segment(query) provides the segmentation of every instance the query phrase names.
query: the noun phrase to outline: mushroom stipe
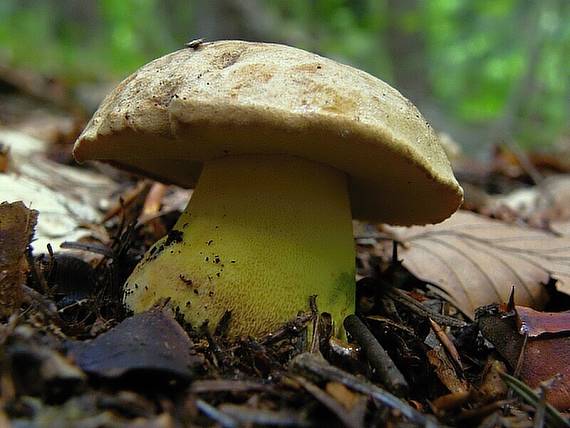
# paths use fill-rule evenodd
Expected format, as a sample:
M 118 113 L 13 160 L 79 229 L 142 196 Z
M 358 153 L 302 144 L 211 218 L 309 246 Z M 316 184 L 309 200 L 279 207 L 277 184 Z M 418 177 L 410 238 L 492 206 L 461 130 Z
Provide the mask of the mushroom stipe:
M 354 311 L 354 263 L 355 255 L 346 174 L 329 166 L 285 155 L 252 155 L 223 158 L 206 162 L 199 182 L 187 208 L 174 227 L 187 223 L 182 240 L 171 243 L 169 248 L 176 250 L 174 254 L 162 253 L 157 256 L 151 254 L 139 264 L 125 285 L 127 305 L 137 313 L 150 308 L 156 300 L 168 297 L 173 305 L 184 308 L 190 300 L 189 310 L 184 312 L 185 320 L 197 327 L 207 320 L 214 327 L 228 309 L 232 312 L 231 331 L 239 335 L 258 335 L 277 329 L 283 321 L 293 319 L 300 310 L 309 311 L 309 297 L 317 293 L 319 310 L 331 313 L 334 319 L 341 320 Z M 155 284 L 147 291 L 132 284 Z M 154 245 L 161 247 L 169 237 L 165 237 Z M 181 274 L 186 280 L 180 282 Z

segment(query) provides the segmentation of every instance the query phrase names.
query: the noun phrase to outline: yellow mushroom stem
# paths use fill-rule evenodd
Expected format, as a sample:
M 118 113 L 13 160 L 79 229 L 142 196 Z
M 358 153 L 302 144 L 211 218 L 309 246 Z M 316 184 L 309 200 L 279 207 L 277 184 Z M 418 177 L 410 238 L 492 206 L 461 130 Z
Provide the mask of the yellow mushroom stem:
M 346 175 L 338 170 L 319 163 L 285 155 L 250 155 L 222 158 L 206 162 L 188 206 L 170 233 L 151 248 L 125 284 L 125 303 L 136 312 L 147 310 L 160 299 L 167 297 L 181 315 L 196 328 L 207 320 L 213 329 L 226 311 L 231 311 L 230 334 L 259 336 L 271 332 L 303 311 L 309 311 L 310 296 L 317 295 L 318 310 L 332 314 L 337 335 L 343 335 L 342 320 L 354 310 L 354 264 L 355 254 Z

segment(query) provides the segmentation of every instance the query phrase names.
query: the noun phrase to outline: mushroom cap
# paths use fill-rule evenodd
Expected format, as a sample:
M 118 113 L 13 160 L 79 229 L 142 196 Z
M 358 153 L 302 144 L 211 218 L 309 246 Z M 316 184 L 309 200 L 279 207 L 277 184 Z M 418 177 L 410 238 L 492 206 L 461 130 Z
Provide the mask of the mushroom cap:
M 365 72 L 306 51 L 284 45 L 238 41 L 217 41 L 177 51 L 152 61 L 128 77 L 107 96 L 74 145 L 74 156 L 78 161 L 101 160 L 160 180 L 191 188 L 196 184 L 204 161 L 226 156 L 245 154 L 283 154 L 297 156 L 336 167 L 348 174 L 353 217 L 401 225 L 436 223 L 450 216 L 462 202 L 462 190 L 453 175 L 450 164 L 433 130 L 412 103 L 389 85 Z

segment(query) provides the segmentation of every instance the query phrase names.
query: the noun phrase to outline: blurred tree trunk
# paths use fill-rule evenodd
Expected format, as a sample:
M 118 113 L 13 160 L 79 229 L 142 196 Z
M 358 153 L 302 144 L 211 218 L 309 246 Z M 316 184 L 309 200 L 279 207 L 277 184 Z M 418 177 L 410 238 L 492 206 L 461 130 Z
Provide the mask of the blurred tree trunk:
M 81 29 L 82 40 L 86 40 L 95 36 L 100 29 L 101 23 L 101 17 L 99 12 L 99 8 L 96 2 L 92 2 L 81 0 L 49 0 L 48 2 L 50 11 L 52 11 L 53 27 L 60 31 L 71 23 Z
M 225 39 L 241 39 L 253 41 L 278 41 L 278 31 L 275 24 L 276 20 L 264 2 L 257 0 L 220 0 L 198 1 L 194 0 L 192 6 L 195 13 L 195 25 L 197 37 L 202 37 L 208 40 Z
M 452 115 L 436 102 L 429 77 L 428 56 L 426 49 L 426 41 L 423 36 L 421 25 L 417 20 L 425 19 L 422 15 L 422 2 L 418 0 L 388 0 L 389 25 L 385 34 L 387 47 L 392 63 L 393 85 L 415 104 L 436 130 L 443 131 L 449 135 L 461 145 L 465 151 L 474 154 L 485 154 L 480 144 L 484 141 L 486 131 L 479 125 L 467 125 L 456 120 Z
M 427 60 L 425 52 L 425 41 L 419 28 L 413 29 L 406 23 L 420 18 L 418 9 L 422 6 L 418 0 L 388 0 L 389 25 L 386 34 L 387 47 L 392 60 L 394 84 L 414 103 L 419 104 L 431 95 L 430 86 L 428 76 Z

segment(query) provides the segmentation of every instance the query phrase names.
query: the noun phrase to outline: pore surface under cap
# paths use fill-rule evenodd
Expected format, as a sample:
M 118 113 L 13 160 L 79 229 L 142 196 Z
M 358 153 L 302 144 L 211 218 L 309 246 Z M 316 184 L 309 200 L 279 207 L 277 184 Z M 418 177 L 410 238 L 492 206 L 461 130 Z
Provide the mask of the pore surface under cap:
M 434 132 L 415 107 L 394 88 L 367 73 L 308 52 L 283 45 L 237 41 L 220 41 L 174 52 L 149 63 L 123 81 L 104 101 L 76 143 L 73 154 L 80 161 L 95 159 L 110 162 L 161 180 L 189 187 L 194 187 L 204 161 L 221 157 L 243 154 L 288 154 L 331 165 L 347 173 L 349 178 L 353 217 L 402 225 L 431 223 L 443 220 L 456 210 L 462 199 L 462 192 Z

